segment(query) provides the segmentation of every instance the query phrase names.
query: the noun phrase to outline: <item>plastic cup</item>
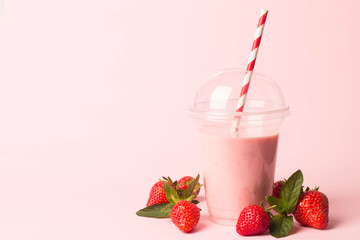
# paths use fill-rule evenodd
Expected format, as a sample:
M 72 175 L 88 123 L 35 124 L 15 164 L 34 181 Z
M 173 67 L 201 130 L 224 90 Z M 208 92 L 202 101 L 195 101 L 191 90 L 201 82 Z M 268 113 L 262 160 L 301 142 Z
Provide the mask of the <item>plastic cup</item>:
M 259 204 L 267 195 L 271 195 L 276 163 L 276 157 L 280 127 L 282 122 L 289 112 L 280 89 L 275 82 L 264 74 L 254 72 L 245 105 L 244 112 L 235 112 L 241 87 L 241 82 L 246 72 L 239 69 L 227 69 L 216 74 L 198 90 L 193 103 L 190 107 L 190 117 L 196 121 L 199 132 L 199 141 L 207 208 L 210 216 L 210 220 L 216 223 L 226 225 L 235 225 L 242 209 L 250 204 Z M 236 134 L 231 130 L 234 119 L 240 117 L 240 122 Z

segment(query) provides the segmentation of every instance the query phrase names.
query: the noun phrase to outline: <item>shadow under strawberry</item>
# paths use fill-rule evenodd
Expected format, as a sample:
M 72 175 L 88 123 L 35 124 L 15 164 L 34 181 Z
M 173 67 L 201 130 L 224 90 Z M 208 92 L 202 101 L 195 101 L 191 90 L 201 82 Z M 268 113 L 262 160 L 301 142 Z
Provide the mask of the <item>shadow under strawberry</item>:
M 336 217 L 338 216 L 333 216 L 332 214 L 331 218 L 331 222 L 330 220 L 329 223 L 326 229 L 323 229 L 324 231 L 333 229 L 334 228 L 339 226 L 339 224 L 342 225 L 340 224 L 344 222 L 342 221 L 338 218 Z
M 199 222 L 196 227 L 186 234 L 198 233 L 197 232 L 201 231 L 207 227 L 203 220 L 203 218 L 202 221 L 199 221 Z M 202 215 L 201 217 L 202 219 L 203 217 Z
M 303 225 L 300 224 L 296 222 L 297 223 L 294 223 L 293 227 L 290 232 L 290 235 L 300 232 L 304 230 Z

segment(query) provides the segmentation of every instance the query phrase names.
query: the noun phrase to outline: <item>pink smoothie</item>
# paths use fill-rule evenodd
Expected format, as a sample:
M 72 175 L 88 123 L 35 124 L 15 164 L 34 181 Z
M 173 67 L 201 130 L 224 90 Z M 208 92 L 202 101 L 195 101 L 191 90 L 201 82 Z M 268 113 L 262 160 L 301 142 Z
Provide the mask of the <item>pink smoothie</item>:
M 240 138 L 230 136 L 226 137 L 222 137 L 200 133 L 200 143 L 202 163 L 207 205 L 211 220 L 220 224 L 231 225 L 235 225 L 241 210 L 246 206 L 252 204 L 258 204 L 263 200 L 266 195 L 271 195 L 275 169 L 278 135 L 259 137 Z

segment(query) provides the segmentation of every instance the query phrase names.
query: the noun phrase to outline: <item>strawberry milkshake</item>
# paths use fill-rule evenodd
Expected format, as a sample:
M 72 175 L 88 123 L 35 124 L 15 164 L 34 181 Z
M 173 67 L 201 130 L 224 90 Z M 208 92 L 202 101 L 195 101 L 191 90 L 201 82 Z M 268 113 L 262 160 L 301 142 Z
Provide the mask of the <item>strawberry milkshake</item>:
M 252 86 L 248 92 L 244 112 L 236 112 L 239 93 L 241 89 L 241 81 L 246 73 L 238 69 L 229 69 L 216 74 L 199 89 L 191 106 L 189 116 L 195 120 L 198 126 L 200 152 L 205 189 L 207 208 L 212 221 L 219 224 L 230 225 L 235 225 L 240 213 L 245 206 L 259 204 L 267 195 L 271 195 L 276 163 L 280 126 L 289 112 L 281 91 L 275 82 L 264 74 L 254 72 L 252 78 Z M 233 124 L 236 118 L 239 122 L 235 132 Z
M 200 149 L 202 161 L 207 206 L 211 220 L 218 223 L 228 225 L 234 225 L 236 222 L 242 209 L 248 205 L 257 204 L 264 200 L 265 195 L 271 195 L 274 176 L 278 138 L 278 135 L 259 137 L 221 137 L 202 133 L 200 136 Z

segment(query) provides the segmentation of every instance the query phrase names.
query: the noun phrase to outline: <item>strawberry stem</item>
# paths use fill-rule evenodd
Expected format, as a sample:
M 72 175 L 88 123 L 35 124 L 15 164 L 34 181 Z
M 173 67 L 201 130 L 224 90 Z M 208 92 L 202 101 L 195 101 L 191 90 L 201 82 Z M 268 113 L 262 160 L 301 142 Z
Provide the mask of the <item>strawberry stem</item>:
M 268 211 L 275 208 L 276 206 L 277 208 L 277 205 L 273 205 L 265 209 L 265 211 Z

